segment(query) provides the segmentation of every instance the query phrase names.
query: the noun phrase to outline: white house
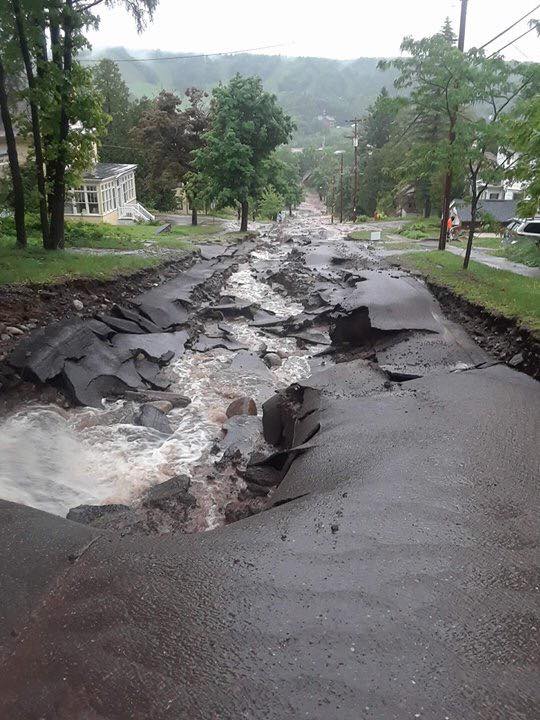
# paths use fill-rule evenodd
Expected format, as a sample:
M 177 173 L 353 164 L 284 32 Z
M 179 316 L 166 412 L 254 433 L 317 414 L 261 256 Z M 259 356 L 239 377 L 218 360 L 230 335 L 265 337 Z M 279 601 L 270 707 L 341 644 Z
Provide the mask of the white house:
M 514 201 L 521 200 L 523 193 L 523 184 L 515 181 L 507 180 L 501 180 L 501 182 L 487 186 L 485 191 L 481 195 L 481 200 L 503 201 L 501 200 Z M 497 156 L 492 154 L 493 162 L 502 168 L 509 168 L 515 160 L 515 154 L 509 157 L 504 153 L 498 151 Z
M 91 170 L 84 174 L 82 184 L 78 187 L 68 190 L 65 208 L 65 217 L 69 220 L 79 220 L 87 222 L 103 222 L 111 224 L 127 224 L 137 221 L 150 221 L 156 218 L 137 202 L 136 194 L 135 177 L 136 164 L 96 163 Z

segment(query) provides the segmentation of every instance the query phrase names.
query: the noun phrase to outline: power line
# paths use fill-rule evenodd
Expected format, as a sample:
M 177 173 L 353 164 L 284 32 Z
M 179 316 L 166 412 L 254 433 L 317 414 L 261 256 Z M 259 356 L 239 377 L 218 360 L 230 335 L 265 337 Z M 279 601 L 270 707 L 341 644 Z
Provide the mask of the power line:
M 508 43 L 504 46 L 487 57 L 491 58 L 500 53 L 507 48 L 517 42 L 524 37 L 534 30 L 537 30 L 536 26 L 533 26 L 521 35 L 516 38 Z
M 521 17 L 511 25 L 482 45 L 478 50 L 482 50 L 490 44 L 511 30 L 523 20 L 529 16 L 533 13 L 539 8 L 540 8 L 540 4 L 538 4 L 530 11 Z
M 193 54 L 173 56 L 167 56 L 147 58 L 130 58 L 122 59 L 104 58 L 83 60 L 83 62 L 90 63 L 98 63 L 103 59 L 109 59 L 116 63 L 131 62 L 142 62 L 170 60 L 193 59 L 246 53 L 255 52 L 261 50 L 273 49 L 286 46 L 283 42 L 282 44 L 272 45 L 246 49 L 200 54 Z

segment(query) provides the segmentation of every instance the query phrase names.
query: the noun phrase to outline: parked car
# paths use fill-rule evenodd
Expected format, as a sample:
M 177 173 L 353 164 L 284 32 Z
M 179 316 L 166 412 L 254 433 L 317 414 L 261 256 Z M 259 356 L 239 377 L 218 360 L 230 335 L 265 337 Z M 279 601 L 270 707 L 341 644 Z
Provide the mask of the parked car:
M 513 218 L 504 230 L 504 242 L 510 244 L 523 239 L 533 241 L 540 245 L 540 216 L 536 216 L 532 218 L 527 219 Z

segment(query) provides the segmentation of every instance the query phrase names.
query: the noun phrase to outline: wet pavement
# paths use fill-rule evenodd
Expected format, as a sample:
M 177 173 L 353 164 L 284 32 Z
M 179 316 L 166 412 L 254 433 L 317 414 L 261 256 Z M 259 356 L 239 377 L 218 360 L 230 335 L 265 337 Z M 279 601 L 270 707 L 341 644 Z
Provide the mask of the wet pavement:
M 299 365 L 273 382 L 269 392 L 294 380 L 298 396 L 292 440 L 275 455 L 294 457 L 272 499 L 273 508 L 226 527 L 191 535 L 127 536 L 81 525 L 18 504 L 0 503 L 0 716 L 15 720 L 91 718 L 101 720 L 287 718 L 334 720 L 425 718 L 432 720 L 536 718 L 540 710 L 537 678 L 538 656 L 538 385 L 532 379 L 492 360 L 455 324 L 449 321 L 423 284 L 398 271 L 381 268 L 376 257 L 308 211 L 287 223 L 272 240 L 281 268 L 295 249 L 296 284 L 306 281 L 305 296 L 280 294 L 275 309 L 329 317 L 332 342 L 347 341 L 333 358 L 345 362 L 309 365 L 301 352 Z M 271 243 L 228 279 L 228 294 L 251 283 L 255 294 L 249 300 L 264 299 L 256 282 L 274 270 Z M 235 327 L 236 340 L 248 345 L 259 332 L 243 318 Z M 291 433 L 288 418 L 273 418 L 283 436 Z M 231 371 L 241 378 L 248 365 L 235 361 Z M 290 336 L 278 340 L 294 350 Z M 220 375 L 206 374 L 207 384 Z

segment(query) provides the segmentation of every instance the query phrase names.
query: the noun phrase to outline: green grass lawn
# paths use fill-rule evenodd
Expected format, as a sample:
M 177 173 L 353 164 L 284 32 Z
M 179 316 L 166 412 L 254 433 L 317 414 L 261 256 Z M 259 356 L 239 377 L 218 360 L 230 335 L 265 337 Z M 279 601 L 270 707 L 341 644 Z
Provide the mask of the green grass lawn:
M 24 250 L 17 250 L 12 248 L 0 247 L 0 285 L 7 284 L 36 283 L 52 283 L 66 279 L 82 277 L 101 279 L 110 279 L 120 275 L 130 274 L 140 269 L 158 264 L 160 260 L 155 258 L 127 255 L 118 255 L 106 254 L 102 255 L 74 254 L 64 251 L 47 251 L 34 246 Z
M 15 245 L 15 234 L 12 219 L 0 219 L 0 284 L 25 283 L 51 283 L 75 277 L 83 277 L 107 279 L 123 274 L 127 274 L 158 263 L 160 258 L 117 254 L 90 254 L 61 251 L 43 251 L 39 223 L 35 217 L 29 216 L 27 220 L 28 246 L 26 250 L 16 250 Z M 144 249 L 150 243 L 157 247 L 182 250 L 190 250 L 195 242 L 203 242 L 217 236 L 222 229 L 222 224 L 191 226 L 173 226 L 171 232 L 155 235 L 159 224 L 140 224 L 121 226 L 73 222 L 66 224 L 66 250 L 76 248 L 82 251 L 86 248 L 108 250 L 131 250 Z
M 430 281 L 450 288 L 459 295 L 474 303 L 482 306 L 493 312 L 512 318 L 536 331 L 540 331 L 540 281 L 534 278 L 526 277 L 507 271 L 497 270 L 472 261 L 468 270 L 462 270 L 462 258 L 443 251 L 432 251 L 424 253 L 410 253 L 395 258 L 396 263 L 408 269 L 418 271 Z
M 398 231 L 399 234 L 406 238 L 413 240 L 435 239 L 439 237 L 440 223 L 439 217 L 432 217 L 427 219 L 415 219 L 406 221 L 402 227 Z
M 190 247 L 190 241 L 196 239 L 200 241 L 217 233 L 221 230 L 221 224 L 192 226 L 190 225 L 172 226 L 171 231 L 166 233 L 156 234 L 159 224 L 141 224 L 117 226 L 98 224 L 70 223 L 67 228 L 66 237 L 66 247 L 112 249 L 133 249 L 142 248 L 147 243 L 154 243 L 162 247 L 183 249 Z

